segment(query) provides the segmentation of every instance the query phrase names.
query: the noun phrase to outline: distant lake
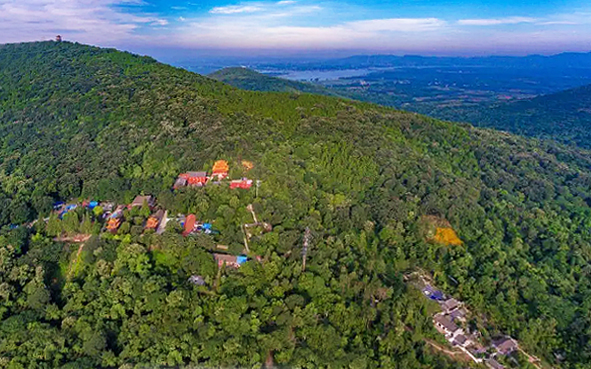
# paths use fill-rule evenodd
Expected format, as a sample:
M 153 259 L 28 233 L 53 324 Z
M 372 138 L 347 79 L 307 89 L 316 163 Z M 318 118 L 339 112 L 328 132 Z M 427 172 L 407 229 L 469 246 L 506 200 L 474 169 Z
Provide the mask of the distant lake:
M 341 78 L 345 78 L 365 76 L 377 70 L 378 69 L 348 69 L 344 70 L 307 70 L 303 71 L 281 70 L 259 70 L 259 72 L 265 74 L 283 78 L 296 81 L 314 81 L 335 80 Z

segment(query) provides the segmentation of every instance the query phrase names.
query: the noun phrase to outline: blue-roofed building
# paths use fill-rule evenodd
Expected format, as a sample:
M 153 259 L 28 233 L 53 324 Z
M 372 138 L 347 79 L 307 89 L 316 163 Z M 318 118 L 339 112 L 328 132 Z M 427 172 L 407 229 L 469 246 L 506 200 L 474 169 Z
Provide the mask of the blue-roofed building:
M 422 290 L 425 296 L 433 300 L 438 301 L 443 301 L 445 300 L 445 296 L 441 291 L 437 290 L 431 286 L 430 285 L 426 285 Z
M 247 256 L 241 255 L 242 256 L 237 256 L 237 262 L 240 266 L 241 265 L 248 261 L 248 260 Z

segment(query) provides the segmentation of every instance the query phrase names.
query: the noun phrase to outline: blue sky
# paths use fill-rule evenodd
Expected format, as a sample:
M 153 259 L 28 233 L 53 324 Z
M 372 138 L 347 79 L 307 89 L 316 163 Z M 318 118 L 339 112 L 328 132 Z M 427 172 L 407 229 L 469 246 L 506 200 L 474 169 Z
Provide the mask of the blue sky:
M 327 1 L 309 0 L 240 1 L 188 0 L 176 1 L 154 0 L 0 0 L 0 43 L 48 39 L 60 33 L 65 39 L 103 46 L 110 46 L 157 55 L 182 55 L 197 52 L 204 54 L 303 54 L 339 54 L 374 53 L 444 55 L 465 55 L 553 53 L 564 51 L 591 51 L 591 5 L 588 0 L 372 0 Z

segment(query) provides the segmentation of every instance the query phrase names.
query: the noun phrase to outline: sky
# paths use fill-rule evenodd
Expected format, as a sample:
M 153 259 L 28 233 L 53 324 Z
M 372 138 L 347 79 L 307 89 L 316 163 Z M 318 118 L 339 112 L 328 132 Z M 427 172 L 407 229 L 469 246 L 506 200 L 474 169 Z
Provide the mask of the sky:
M 180 58 L 195 54 L 204 55 L 289 55 L 293 56 L 375 54 L 470 55 L 499 55 L 552 54 L 566 51 L 591 52 L 591 2 L 587 0 L 359 0 L 337 1 L 305 0 L 244 1 L 220 0 L 0 0 L 0 43 L 7 43 L 53 39 L 58 33 L 66 40 L 133 51 L 165 58 Z

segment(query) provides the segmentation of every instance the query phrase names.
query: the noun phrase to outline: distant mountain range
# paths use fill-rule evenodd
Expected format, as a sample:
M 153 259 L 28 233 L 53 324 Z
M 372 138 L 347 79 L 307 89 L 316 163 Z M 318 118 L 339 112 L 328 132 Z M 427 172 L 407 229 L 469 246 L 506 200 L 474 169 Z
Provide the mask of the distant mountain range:
M 281 92 L 296 92 L 318 94 L 332 96 L 339 96 L 336 92 L 314 84 L 287 80 L 280 78 L 268 76 L 250 69 L 241 67 L 232 67 L 219 70 L 209 75 L 209 77 L 217 80 L 245 90 L 256 91 Z
M 496 56 L 474 57 L 444 57 L 409 55 L 400 56 L 390 55 L 358 55 L 345 58 L 301 63 L 288 63 L 291 70 L 323 69 L 378 68 L 401 67 L 438 66 L 472 66 L 514 68 L 591 68 L 591 52 L 588 53 L 564 53 L 548 56 L 539 55 L 519 56 Z M 270 63 L 275 66 L 281 63 Z

